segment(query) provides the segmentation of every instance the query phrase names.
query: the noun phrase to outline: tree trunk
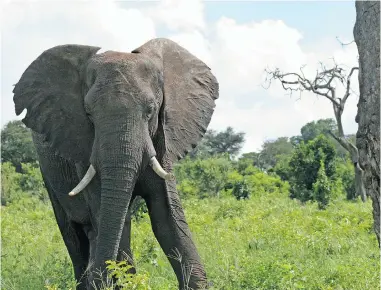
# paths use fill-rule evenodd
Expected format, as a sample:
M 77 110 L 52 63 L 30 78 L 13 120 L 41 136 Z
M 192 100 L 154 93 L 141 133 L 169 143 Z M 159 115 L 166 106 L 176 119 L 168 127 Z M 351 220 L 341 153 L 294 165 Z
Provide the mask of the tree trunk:
M 380 2 L 376 1 L 356 1 L 356 22 L 354 28 L 354 38 L 358 48 L 359 56 L 359 73 L 360 95 L 358 106 L 358 113 L 355 120 L 358 124 L 358 131 L 356 137 L 356 142 L 359 153 L 359 159 L 360 165 L 364 171 L 364 183 L 367 193 L 367 195 L 371 197 L 373 205 L 374 228 L 380 247 L 380 194 L 379 190 L 380 186 L 380 90 Z

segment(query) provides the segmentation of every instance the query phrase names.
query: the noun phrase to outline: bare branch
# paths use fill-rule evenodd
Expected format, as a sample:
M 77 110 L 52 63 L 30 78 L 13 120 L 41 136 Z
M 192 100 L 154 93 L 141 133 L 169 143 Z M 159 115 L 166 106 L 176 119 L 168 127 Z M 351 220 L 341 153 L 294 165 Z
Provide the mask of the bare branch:
M 336 36 L 337 41 L 341 44 L 342 47 L 349 45 L 356 42 L 355 41 L 355 40 L 350 41 L 352 42 L 345 43 L 340 40 L 338 36 Z
M 350 94 L 351 82 L 351 77 L 354 71 L 360 69 L 357 67 L 353 67 L 350 72 L 347 78 L 346 90 L 345 94 L 341 103 L 344 108 L 344 106 Z

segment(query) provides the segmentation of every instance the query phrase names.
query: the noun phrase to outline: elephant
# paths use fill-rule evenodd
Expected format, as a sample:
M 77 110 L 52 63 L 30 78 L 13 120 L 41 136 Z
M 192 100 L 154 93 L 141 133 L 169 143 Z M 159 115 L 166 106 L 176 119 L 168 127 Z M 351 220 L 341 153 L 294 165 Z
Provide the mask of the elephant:
M 219 95 L 219 84 L 208 66 L 174 41 L 164 38 L 154 38 L 129 53 L 113 51 L 100 52 L 100 47 L 75 44 L 59 45 L 46 50 L 29 65 L 13 89 L 13 98 L 17 116 L 27 109 L 23 122 L 32 131 L 33 141 L 37 151 L 40 168 L 58 226 L 72 262 L 78 289 L 93 289 L 101 284 L 94 273 L 101 273 L 101 278 L 105 278 L 106 261 L 127 259 L 133 266 L 133 256 L 130 249 L 131 221 L 127 214 L 132 202 L 136 197 L 143 198 L 147 206 L 153 232 L 159 244 L 166 255 L 177 277 L 179 289 L 203 289 L 207 287 L 207 278 L 204 266 L 194 242 L 176 188 L 176 181 L 173 175 L 173 164 L 182 158 L 196 146 L 207 130 Z M 181 254 L 181 263 L 172 256 Z M 184 269 L 188 269 L 189 277 L 183 277 Z

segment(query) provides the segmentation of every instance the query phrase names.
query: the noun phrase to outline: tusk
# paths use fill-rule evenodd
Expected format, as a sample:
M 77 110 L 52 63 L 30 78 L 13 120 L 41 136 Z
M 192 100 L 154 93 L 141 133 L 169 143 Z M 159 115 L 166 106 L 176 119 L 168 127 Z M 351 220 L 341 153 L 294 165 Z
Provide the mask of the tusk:
M 156 174 L 160 176 L 162 178 L 167 180 L 173 178 L 173 174 L 169 173 L 168 173 L 163 169 L 158 161 L 155 156 L 150 159 L 150 165 Z
M 85 175 L 79 183 L 69 194 L 71 196 L 73 196 L 77 194 L 83 190 L 90 182 L 93 178 L 95 176 L 96 172 L 93 166 L 94 165 L 90 165 Z

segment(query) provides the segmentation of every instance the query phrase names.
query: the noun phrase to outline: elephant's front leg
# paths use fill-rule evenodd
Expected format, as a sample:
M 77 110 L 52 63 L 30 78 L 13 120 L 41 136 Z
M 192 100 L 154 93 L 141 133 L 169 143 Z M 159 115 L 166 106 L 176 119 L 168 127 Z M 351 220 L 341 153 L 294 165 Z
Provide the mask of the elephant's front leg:
M 207 281 L 206 274 L 196 247 L 192 239 L 190 230 L 185 217 L 176 189 L 176 184 L 174 180 L 165 181 L 159 177 L 148 167 L 144 182 L 140 183 L 144 190 L 144 197 L 147 203 L 153 231 L 160 245 L 168 258 L 177 277 L 180 289 L 189 289 L 186 285 L 192 289 L 207 289 Z
M 74 271 L 74 275 L 77 283 L 76 290 L 87 290 L 86 279 L 86 269 L 88 265 L 89 253 L 89 242 L 84 231 L 82 226 L 74 222 L 69 220 L 66 214 L 59 203 L 53 190 L 46 182 L 46 187 L 50 198 L 57 223 L 72 262 Z

